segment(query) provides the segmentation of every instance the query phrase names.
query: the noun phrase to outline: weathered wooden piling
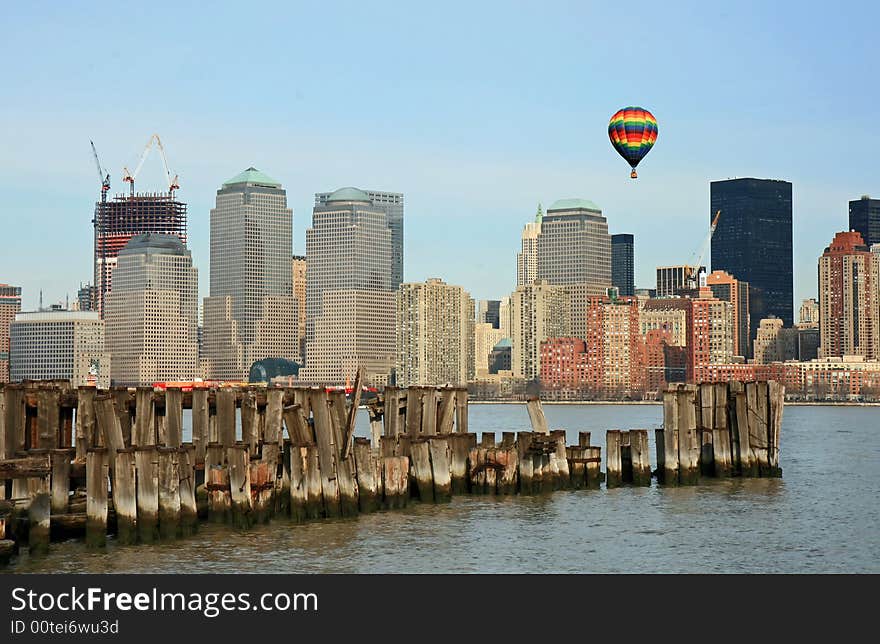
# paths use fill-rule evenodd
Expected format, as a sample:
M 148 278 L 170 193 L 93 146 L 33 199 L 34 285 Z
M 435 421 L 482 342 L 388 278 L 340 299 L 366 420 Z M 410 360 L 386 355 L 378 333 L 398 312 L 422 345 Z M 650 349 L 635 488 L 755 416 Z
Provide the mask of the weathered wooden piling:
M 409 497 L 409 475 L 410 465 L 408 456 L 382 456 L 383 506 L 388 509 L 402 508 L 407 505 Z
M 445 389 L 440 392 L 440 398 L 437 425 L 437 433 L 446 435 L 453 433 L 456 404 L 456 389 Z
M 248 448 L 243 442 L 239 442 L 227 448 L 227 458 L 231 499 L 232 521 L 233 525 L 240 528 L 249 528 L 253 522 L 251 502 L 250 475 Z
M 205 464 L 205 453 L 208 441 L 209 421 L 209 412 L 208 389 L 193 389 L 192 396 L 192 442 L 195 449 L 194 457 L 196 466 Z
M 182 409 L 182 401 L 183 395 L 182 390 L 178 387 L 168 387 L 165 392 L 165 430 L 166 438 L 165 443 L 168 447 L 179 448 L 182 444 L 183 440 Z
M 355 463 L 358 487 L 359 510 L 364 513 L 373 512 L 379 509 L 382 503 L 380 461 L 371 446 L 371 440 L 363 438 L 354 438 L 353 455 Z
M 298 523 L 304 522 L 307 518 L 306 509 L 307 498 L 306 477 L 307 463 L 306 459 L 307 447 L 291 443 L 287 452 L 289 476 L 290 476 L 289 489 L 290 498 L 289 505 L 289 512 L 291 520 Z
M 456 402 L 456 408 L 455 429 L 456 433 L 468 433 L 468 391 L 466 387 L 456 388 L 455 398 Z
M 51 513 L 56 514 L 63 514 L 67 512 L 68 508 L 70 488 L 70 472 L 71 460 L 75 455 L 75 449 L 64 448 L 60 449 L 52 449 L 50 453 L 51 465 Z
M 336 464 L 336 471 L 339 493 L 340 515 L 345 516 L 356 516 L 358 512 L 358 494 L 357 483 L 353 460 L 345 457 L 349 450 L 347 448 L 352 438 L 346 431 L 349 415 L 346 409 L 346 400 L 344 392 L 336 391 L 329 394 L 331 418 L 333 453 L 333 459 Z M 355 426 L 351 425 L 352 432 Z
M 405 418 L 406 434 L 413 438 L 418 436 L 421 430 L 422 422 L 422 405 L 421 401 L 422 391 L 422 387 L 408 387 L 406 395 L 406 414 Z
M 317 443 L 324 509 L 325 516 L 332 517 L 341 515 L 339 482 L 337 477 L 336 466 L 335 446 L 333 442 L 333 423 L 326 392 L 313 389 L 310 393 L 310 404 L 314 419 L 314 427 Z
M 421 432 L 423 435 L 430 436 L 437 433 L 437 424 L 438 402 L 436 389 L 432 387 L 424 387 L 422 395 L 422 415 Z
M 208 517 L 213 522 L 228 522 L 231 518 L 231 497 L 228 467 L 226 463 L 226 449 L 219 443 L 209 443 L 206 450 L 205 473 L 205 485 L 208 497 Z
M 694 484 L 698 482 L 700 471 L 700 458 L 702 450 L 702 440 L 697 430 L 695 400 L 695 385 L 679 385 L 677 402 L 678 406 L 679 471 L 679 484 Z
M 411 474 L 414 480 L 418 496 L 421 501 L 426 503 L 434 501 L 433 479 L 431 470 L 430 451 L 429 443 L 427 438 L 419 438 L 411 441 Z
M 325 508 L 323 496 L 323 481 L 320 469 L 320 460 L 319 451 L 316 444 L 311 443 L 305 446 L 305 462 L 307 466 L 305 475 L 306 489 L 306 514 L 307 518 L 318 518 L 325 515 Z
M 86 471 L 87 482 L 86 529 L 86 542 L 89 547 L 103 547 L 106 543 L 108 515 L 108 448 L 89 448 L 87 452 Z M 47 511 L 46 520 L 46 542 L 48 546 L 49 517 Z
M 123 545 L 136 543 L 137 539 L 136 459 L 135 448 L 130 447 L 118 450 L 115 455 L 112 481 L 113 499 L 116 521 L 117 540 Z
M 532 398 L 527 401 L 527 409 L 530 420 L 532 431 L 542 434 L 549 434 L 549 427 L 546 420 L 541 402 L 539 398 Z
M 471 448 L 476 446 L 476 434 L 470 433 L 452 433 L 448 437 L 450 452 L 450 467 L 452 494 L 462 494 L 468 492 L 469 488 L 468 463 L 468 454 Z
M 555 485 L 557 489 L 564 489 L 568 487 L 570 483 L 570 472 L 568 464 L 566 448 L 566 432 L 563 430 L 554 430 L 550 434 L 555 440 L 556 480 Z
M 534 457 L 531 448 L 531 432 L 519 432 L 516 441 L 516 447 L 518 462 L 518 490 L 520 494 L 531 494 L 534 492 L 533 485 Z
M 452 494 L 451 465 L 449 442 L 447 436 L 438 435 L 428 439 L 428 443 L 430 455 L 431 472 L 433 484 L 435 502 L 443 502 L 451 500 Z
M 250 388 L 242 390 L 241 410 L 241 421 L 242 441 L 248 448 L 249 454 L 255 454 L 258 440 L 257 423 L 257 408 L 255 392 Z
M 135 458 L 137 473 L 137 524 L 139 540 L 143 542 L 151 542 L 157 539 L 159 535 L 158 525 L 159 519 L 159 454 L 155 445 L 138 445 L 135 449 Z
M 518 455 L 515 445 L 498 448 L 495 450 L 496 470 L 496 490 L 498 494 L 505 495 L 511 495 L 516 493 L 517 489 L 517 475 Z
M 50 520 L 51 510 L 50 487 L 49 475 L 27 479 L 29 491 L 28 518 L 29 525 L 28 529 L 29 553 L 33 556 L 46 554 L 49 550 L 51 521 Z
M 629 451 L 631 466 L 631 480 L 634 485 L 643 486 L 649 486 L 651 482 L 651 471 L 649 451 L 648 434 L 647 430 L 634 429 L 629 431 Z
M 97 390 L 93 387 L 79 387 L 77 391 L 76 424 L 76 461 L 82 463 L 86 461 L 86 452 L 89 447 L 98 447 L 103 445 L 103 440 L 97 426 L 94 404 Z
M 197 531 L 198 519 L 198 511 L 196 495 L 195 467 L 196 447 L 191 443 L 184 443 L 179 450 L 179 474 L 180 478 L 179 487 L 180 509 L 180 531 L 183 536 L 190 535 Z
M 249 477 L 250 483 L 252 522 L 256 524 L 269 522 L 272 507 L 271 498 L 274 489 L 274 479 L 270 473 L 269 463 L 265 460 L 259 459 L 251 459 L 249 466 L 250 473 Z M 265 448 L 274 446 L 263 445 Z
M 137 446 L 148 446 L 157 444 L 157 438 L 155 412 L 153 400 L 153 391 L 152 387 L 137 387 L 135 397 L 135 421 L 132 431 L 131 444 Z
M 159 529 L 161 537 L 165 539 L 172 539 L 178 537 L 180 533 L 180 485 L 179 448 L 173 447 L 157 447 L 158 461 L 158 497 Z
M 236 422 L 235 391 L 230 388 L 221 388 L 216 391 L 216 417 L 217 441 L 225 448 L 230 448 L 235 444 L 236 438 Z
M 606 487 L 609 488 L 619 487 L 623 482 L 623 478 L 621 452 L 621 434 L 620 430 L 606 430 Z
M 570 486 L 574 489 L 581 489 L 586 487 L 586 466 L 584 453 L 586 448 L 571 446 L 566 448 L 566 455 L 569 466 L 570 480 Z

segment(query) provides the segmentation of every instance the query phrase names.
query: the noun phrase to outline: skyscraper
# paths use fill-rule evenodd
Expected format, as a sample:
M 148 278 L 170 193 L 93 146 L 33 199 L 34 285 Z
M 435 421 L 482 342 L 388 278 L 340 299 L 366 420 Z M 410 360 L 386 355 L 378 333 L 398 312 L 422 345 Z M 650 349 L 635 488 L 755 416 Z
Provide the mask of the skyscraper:
M 539 203 L 534 222 L 526 223 L 522 232 L 521 239 L 521 250 L 517 255 L 517 286 L 532 283 L 537 277 L 537 239 L 541 229 L 541 224 L 543 215 L 541 205 Z
M 9 382 L 10 326 L 16 315 L 21 309 L 21 287 L 4 284 L 0 284 L 0 383 Z
M 815 298 L 809 298 L 803 300 L 799 310 L 798 325 L 799 328 L 819 328 L 819 304 Z
M 403 283 L 396 293 L 397 320 L 396 325 L 397 351 L 396 374 L 398 386 L 426 385 L 465 385 L 474 376 L 474 302 L 462 287 L 449 285 L 438 279 L 430 279 L 424 283 Z
M 43 311 L 17 313 L 10 327 L 11 344 L 10 376 L 12 381 L 54 379 L 68 379 L 74 387 L 92 384 L 102 388 L 110 387 L 111 358 L 105 347 L 104 324 L 96 311 L 47 310 Z
M 751 337 L 750 333 L 749 288 L 748 282 L 741 281 L 724 271 L 716 270 L 707 276 L 707 284 L 716 298 L 730 302 L 733 306 L 733 313 L 735 322 L 734 335 L 734 349 L 735 355 L 747 358 L 751 355 L 750 346 Z
M 586 334 L 586 311 L 589 298 L 593 296 L 603 296 L 607 288 L 611 286 L 611 242 L 607 222 L 600 209 L 595 203 L 584 199 L 562 199 L 553 203 L 542 218 L 540 231 L 538 235 L 537 278 L 550 284 L 564 286 L 569 294 L 571 309 L 571 334 L 583 338 Z
M 701 275 L 705 275 L 706 271 L 705 267 L 701 266 L 697 269 L 693 279 L 693 284 L 689 283 L 695 267 L 688 265 L 679 265 L 675 266 L 662 266 L 656 268 L 656 284 L 655 297 L 668 297 L 683 294 L 684 291 L 689 291 L 700 286 Z
M 255 168 L 251 167 L 224 183 L 217 192 L 215 208 L 211 209 L 210 254 L 210 296 L 204 300 L 202 355 L 205 373 L 210 379 L 244 380 L 252 363 L 265 358 L 295 358 L 300 354 L 291 269 L 293 212 L 287 206 L 286 193 L 281 184 Z
M 613 234 L 611 238 L 612 272 L 612 285 L 617 287 L 620 296 L 634 296 L 634 236 L 630 234 Z
M 481 323 L 490 323 L 494 329 L 500 329 L 500 300 L 480 300 L 477 304 L 476 322 Z
M 392 265 L 391 272 L 391 285 L 394 290 L 404 281 L 404 197 L 402 193 L 387 192 L 372 190 L 362 190 L 368 197 L 372 205 L 383 208 L 386 214 L 388 226 L 392 233 L 391 240 Z M 333 193 L 316 193 L 315 198 L 316 205 L 325 205 Z
M 311 227 L 306 231 L 306 348 L 305 369 L 300 372 L 300 378 L 307 381 L 341 383 L 355 377 L 358 367 L 364 367 L 368 380 L 375 384 L 385 384 L 395 363 L 396 351 L 395 320 L 395 291 L 392 285 L 392 234 L 384 207 L 374 205 L 368 194 L 355 188 L 340 188 L 321 200 L 317 194 Z
M 178 237 L 170 235 L 144 234 L 132 237 L 123 249 L 118 253 L 114 287 L 105 301 L 106 347 L 112 358 L 111 381 L 119 385 L 148 385 L 158 381 L 188 381 L 198 376 L 198 275 L 189 252 Z
M 538 377 L 540 373 L 540 351 L 541 343 L 548 338 L 571 336 L 571 301 L 567 290 L 563 287 L 552 285 L 543 280 L 538 280 L 534 283 L 518 286 L 511 296 L 511 338 L 512 342 L 511 367 L 514 376 L 530 380 Z
M 793 323 L 792 201 L 792 184 L 786 181 L 744 178 L 711 182 L 711 195 L 710 222 L 717 210 L 722 212 L 711 242 L 711 264 L 713 270 L 723 270 L 750 284 L 750 314 L 752 320 L 760 320 L 775 315 L 783 320 L 785 326 L 790 327 Z M 753 339 L 757 331 L 754 327 L 751 331 Z
M 491 323 L 485 322 L 476 322 L 474 326 L 474 373 L 478 375 L 482 372 L 488 373 L 490 364 L 489 362 L 491 353 L 494 348 L 504 337 L 501 330 L 493 327 Z
M 187 241 L 187 205 L 176 199 L 173 192 L 163 193 L 141 193 L 126 195 L 117 195 L 113 200 L 96 202 L 94 218 L 94 283 L 96 290 L 97 309 L 103 318 L 103 307 L 108 293 L 112 288 L 112 277 L 118 254 L 133 236 L 146 233 L 176 235 L 185 245 Z
M 818 261 L 819 283 L 820 344 L 819 357 L 823 358 L 850 355 L 864 356 L 866 360 L 880 360 L 880 257 L 868 251 L 859 232 L 838 232 Z
M 880 243 L 880 199 L 871 199 L 868 195 L 864 195 L 858 200 L 849 201 L 849 229 L 860 233 L 865 245 L 870 248 L 874 244 Z
M 299 348 L 300 346 L 300 357 L 304 356 L 305 352 L 306 305 L 306 259 L 305 255 L 299 256 L 294 255 L 291 262 L 292 268 L 292 282 L 293 294 L 295 299 Z

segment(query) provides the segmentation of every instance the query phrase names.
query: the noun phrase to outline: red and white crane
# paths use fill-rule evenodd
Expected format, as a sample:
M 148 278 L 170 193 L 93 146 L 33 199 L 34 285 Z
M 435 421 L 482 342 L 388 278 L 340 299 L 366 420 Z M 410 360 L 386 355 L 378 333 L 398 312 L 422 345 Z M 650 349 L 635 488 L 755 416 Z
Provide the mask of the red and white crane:
M 163 144 L 158 134 L 153 134 L 149 140 L 142 153 L 138 163 L 133 173 L 129 170 L 127 166 L 123 168 L 123 181 L 130 184 L 130 195 L 134 197 L 135 191 L 134 182 L 141 169 L 154 144 L 159 150 L 162 160 L 168 184 L 169 193 L 173 196 L 174 190 L 179 189 L 178 175 L 172 176 L 168 166 Z

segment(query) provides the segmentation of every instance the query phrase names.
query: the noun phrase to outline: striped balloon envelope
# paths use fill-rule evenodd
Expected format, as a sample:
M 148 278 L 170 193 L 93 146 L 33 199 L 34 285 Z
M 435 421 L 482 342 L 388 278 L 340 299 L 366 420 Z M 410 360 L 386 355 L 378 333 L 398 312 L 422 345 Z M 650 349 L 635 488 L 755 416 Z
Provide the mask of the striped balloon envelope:
M 658 133 L 657 121 L 651 112 L 641 107 L 629 106 L 619 110 L 611 117 L 608 127 L 608 133 L 612 144 L 617 151 L 631 166 L 631 178 L 637 178 L 636 167 L 642 159 L 651 149 L 656 141 Z

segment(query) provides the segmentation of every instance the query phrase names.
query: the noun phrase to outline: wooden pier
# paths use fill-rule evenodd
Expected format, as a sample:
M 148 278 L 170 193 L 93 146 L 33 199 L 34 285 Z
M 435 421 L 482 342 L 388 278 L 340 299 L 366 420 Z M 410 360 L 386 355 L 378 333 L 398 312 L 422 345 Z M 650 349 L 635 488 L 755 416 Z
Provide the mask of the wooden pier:
M 465 388 L 433 387 L 387 388 L 368 403 L 371 438 L 353 437 L 359 396 L 348 402 L 342 392 L 315 387 L 227 387 L 194 390 L 138 388 L 72 388 L 63 380 L 0 385 L 0 563 L 6 562 L 23 545 L 35 556 L 48 551 L 52 540 L 83 536 L 90 547 L 105 547 L 109 535 L 125 545 L 175 539 L 194 534 L 202 521 L 227 523 L 242 529 L 280 517 L 296 523 L 401 508 L 412 502 L 443 503 L 460 494 L 502 495 L 542 493 L 565 489 L 590 489 L 651 484 L 652 474 L 663 484 L 694 484 L 703 477 L 780 476 L 779 449 L 783 388 L 775 381 L 674 386 L 664 393 L 664 424 L 656 433 L 657 469 L 651 473 L 647 429 L 607 430 L 605 472 L 601 471 L 602 447 L 591 444 L 590 432 L 580 431 L 577 445 L 567 445 L 565 430 L 550 430 L 539 400 L 527 402 L 531 431 L 474 434 L 468 431 L 468 400 Z M 183 441 L 183 412 L 192 409 L 192 441 Z

